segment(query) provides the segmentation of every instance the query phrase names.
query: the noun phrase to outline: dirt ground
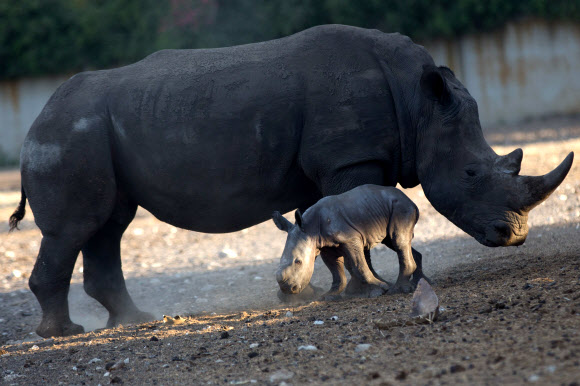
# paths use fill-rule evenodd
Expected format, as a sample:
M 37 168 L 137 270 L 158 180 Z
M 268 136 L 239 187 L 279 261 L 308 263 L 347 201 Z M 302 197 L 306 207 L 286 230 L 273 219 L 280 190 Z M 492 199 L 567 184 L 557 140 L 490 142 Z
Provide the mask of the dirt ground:
M 523 247 L 484 248 L 432 209 L 420 187 L 405 191 L 422 211 L 415 232 L 414 247 L 423 253 L 425 271 L 435 282 L 434 289 L 440 298 L 441 319 L 429 325 L 394 326 L 381 330 L 374 322 L 392 323 L 409 315 L 411 295 L 385 295 L 376 299 L 347 299 L 335 302 L 314 302 L 291 307 L 280 303 L 276 296 L 277 286 L 274 275 L 286 236 L 269 221 L 238 233 L 217 235 L 188 232 L 160 222 L 141 208 L 122 241 L 123 266 L 128 288 L 138 306 L 159 316 L 159 321 L 104 330 L 107 311 L 82 291 L 82 258 L 77 261 L 69 298 L 72 320 L 85 326 L 86 334 L 65 338 L 41 339 L 33 332 L 41 317 L 39 306 L 26 284 L 42 239 L 29 210 L 19 232 L 7 233 L 7 222 L 0 229 L 0 384 L 14 385 L 53 384 L 292 384 L 548 384 L 579 385 L 580 375 L 580 169 L 577 159 L 567 179 L 546 202 L 530 213 L 530 233 Z M 484 132 L 498 154 L 505 154 L 520 146 L 524 151 L 522 174 L 541 175 L 556 166 L 570 150 L 580 156 L 580 117 L 543 120 Z M 18 175 L 15 171 L 0 172 L 0 219 L 7 219 L 19 202 Z M 393 281 L 397 273 L 396 255 L 382 246 L 371 251 L 374 265 L 382 276 Z M 317 261 L 313 284 L 329 288 L 331 278 L 322 263 Z M 184 324 L 169 324 L 162 321 L 162 314 L 185 316 Z

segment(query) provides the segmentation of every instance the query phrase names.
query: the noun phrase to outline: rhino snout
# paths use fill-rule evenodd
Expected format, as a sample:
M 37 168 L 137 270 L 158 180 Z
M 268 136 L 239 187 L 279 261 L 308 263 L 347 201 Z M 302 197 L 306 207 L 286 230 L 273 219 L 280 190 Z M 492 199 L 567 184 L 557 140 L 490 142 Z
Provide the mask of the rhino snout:
M 485 233 L 486 241 L 489 246 L 517 246 L 521 245 L 525 242 L 527 235 L 527 226 L 523 226 L 515 232 L 514 226 L 506 222 L 498 220 L 488 226 Z
M 289 277 L 285 277 L 283 269 L 279 269 L 276 273 L 276 278 L 280 288 L 283 293 L 290 294 L 295 294 L 299 293 L 301 289 L 299 285 L 295 283 Z

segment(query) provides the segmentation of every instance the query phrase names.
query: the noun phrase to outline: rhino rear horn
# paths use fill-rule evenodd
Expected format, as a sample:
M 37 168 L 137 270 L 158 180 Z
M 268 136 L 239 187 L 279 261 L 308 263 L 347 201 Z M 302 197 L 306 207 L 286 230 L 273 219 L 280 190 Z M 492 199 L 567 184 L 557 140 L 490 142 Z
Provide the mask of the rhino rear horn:
M 522 199 L 522 211 L 529 211 L 542 202 L 558 187 L 567 175 L 573 163 L 574 153 L 570 152 L 560 165 L 548 174 L 541 176 L 524 176 L 518 177 L 522 182 L 525 188 L 524 190 L 525 194 Z
M 520 171 L 523 156 L 523 152 L 521 148 L 519 148 L 506 155 L 499 157 L 498 161 L 497 161 L 496 165 L 499 171 L 505 173 L 513 175 L 518 175 Z

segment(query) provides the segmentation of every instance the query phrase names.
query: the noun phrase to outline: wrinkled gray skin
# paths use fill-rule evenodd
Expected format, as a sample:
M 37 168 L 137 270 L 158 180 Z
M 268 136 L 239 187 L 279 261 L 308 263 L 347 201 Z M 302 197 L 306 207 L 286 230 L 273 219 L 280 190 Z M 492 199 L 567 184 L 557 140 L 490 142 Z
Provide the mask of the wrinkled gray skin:
M 276 275 L 281 291 L 287 294 L 298 294 L 308 286 L 313 273 L 315 257 L 324 249 L 324 261 L 332 273 L 333 281 L 330 291 L 325 294 L 325 298 L 332 298 L 338 295 L 346 288 L 346 293 L 371 297 L 379 296 L 385 292 L 410 292 L 424 275 L 422 269 L 422 256 L 411 247 L 414 227 L 419 217 L 418 208 L 404 193 L 393 187 L 384 187 L 376 185 L 363 185 L 342 194 L 323 198 L 305 212 L 303 216 L 296 210 L 296 224 L 292 224 L 278 212 L 274 212 L 273 219 L 278 228 L 289 233 Z M 370 250 L 380 242 L 397 253 L 399 261 L 399 274 L 395 285 L 390 285 L 377 275 L 370 264 Z M 344 269 L 345 265 L 351 275 L 351 280 L 347 285 Z
M 67 299 L 71 274 L 80 250 L 83 254 L 85 291 L 109 310 L 108 326 L 151 318 L 136 307 L 126 289 L 121 268 L 120 239 L 140 205 L 161 220 L 186 229 L 202 232 L 232 232 L 267 220 L 274 210 L 306 209 L 323 196 L 339 194 L 363 184 L 414 186 L 421 183 L 433 207 L 483 244 L 495 247 L 521 244 L 527 235 L 527 212 L 548 196 L 564 178 L 572 163 L 572 154 L 547 177 L 518 177 L 521 149 L 500 158 L 483 139 L 475 102 L 449 69 L 436 67 L 428 53 L 405 36 L 337 25 L 315 27 L 282 39 L 240 46 L 215 49 L 159 51 L 134 64 L 117 69 L 80 73 L 58 88 L 30 129 L 21 151 L 22 199 L 10 222 L 13 229 L 24 215 L 26 196 L 44 238 L 29 283 L 44 312 L 37 333 L 44 337 L 82 333 L 83 327 L 70 321 Z

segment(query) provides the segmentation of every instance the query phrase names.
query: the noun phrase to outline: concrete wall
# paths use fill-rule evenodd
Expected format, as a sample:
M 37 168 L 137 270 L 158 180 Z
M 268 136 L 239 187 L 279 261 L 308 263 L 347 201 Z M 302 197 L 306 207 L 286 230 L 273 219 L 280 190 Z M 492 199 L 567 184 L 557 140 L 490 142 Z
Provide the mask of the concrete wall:
M 511 123 L 525 119 L 557 114 L 580 113 L 580 25 L 559 23 L 551 24 L 540 21 L 528 21 L 509 25 L 493 33 L 462 37 L 452 41 L 440 40 L 423 43 L 438 64 L 445 64 L 451 68 L 478 102 L 481 121 L 483 126 Z M 0 164 L 8 160 L 16 163 L 22 142 L 30 126 L 52 93 L 69 76 L 57 76 L 0 83 Z
M 452 41 L 439 40 L 425 43 L 425 47 L 432 55 L 436 63 L 446 65 L 452 69 L 478 103 L 481 122 L 483 126 L 517 122 L 525 119 L 557 114 L 580 113 L 580 25 L 568 24 L 551 24 L 541 21 L 527 21 L 514 24 L 510 24 L 494 33 L 468 36 Z
M 0 82 L 0 165 L 8 163 L 18 162 L 20 149 L 27 132 L 49 98 L 61 83 L 68 79 L 68 76 L 54 76 L 52 77 L 30 78 L 13 81 L 6 81 Z

